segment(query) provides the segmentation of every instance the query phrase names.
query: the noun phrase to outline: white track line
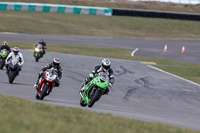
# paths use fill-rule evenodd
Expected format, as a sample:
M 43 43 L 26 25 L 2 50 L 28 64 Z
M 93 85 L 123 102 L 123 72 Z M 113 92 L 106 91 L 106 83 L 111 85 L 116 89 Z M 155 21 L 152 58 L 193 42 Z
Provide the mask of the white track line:
M 175 77 L 188 82 L 198 86 L 199 88 L 200 86 L 200 84 L 198 84 L 194 82 L 183 78 L 178 76 L 165 71 L 158 68 L 154 67 L 150 65 L 146 65 L 149 67 L 164 73 Z
M 132 50 L 131 56 L 134 56 L 135 52 L 139 51 L 138 50 L 138 48 L 136 48 L 133 52 Z

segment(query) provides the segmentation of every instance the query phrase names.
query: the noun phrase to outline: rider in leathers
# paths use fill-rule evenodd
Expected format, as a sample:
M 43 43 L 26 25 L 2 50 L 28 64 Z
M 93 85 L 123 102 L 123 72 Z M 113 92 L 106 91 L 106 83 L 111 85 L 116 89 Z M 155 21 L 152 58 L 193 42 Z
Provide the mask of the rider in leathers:
M 17 61 L 19 66 L 20 66 L 17 71 L 17 76 L 19 73 L 20 70 L 21 72 L 22 66 L 24 63 L 24 61 L 23 56 L 21 52 L 19 52 L 19 48 L 18 47 L 14 47 L 13 49 L 13 53 L 12 51 L 8 56 L 6 60 L 6 64 L 5 62 L 6 66 L 6 70 L 7 68 L 6 74 L 8 74 L 8 68 L 9 70 L 8 65 L 10 62 L 10 61 L 15 60 Z
M 46 48 L 47 50 L 47 46 L 46 43 L 42 38 L 39 42 L 34 45 L 36 48 L 37 44 L 41 44 L 42 46 L 43 56 L 46 52 L 45 51 Z
M 1 48 L 0 46 L 0 51 L 4 49 L 6 49 L 10 54 L 11 50 L 10 47 L 9 47 L 7 42 L 5 40 L 2 44 Z
M 112 87 L 113 83 L 114 85 L 115 79 L 113 74 L 113 70 L 110 68 L 111 64 L 110 60 L 108 59 L 104 59 L 101 61 L 101 65 L 99 65 L 95 67 L 94 68 L 92 71 L 92 73 L 90 73 L 90 77 L 85 79 L 84 87 L 81 89 L 81 92 L 85 91 L 85 85 L 92 80 L 94 76 L 100 72 L 107 72 L 108 75 L 110 80 L 109 87 Z M 108 94 L 109 90 L 109 88 L 105 90 L 104 94 Z
M 55 87 L 59 87 L 60 83 L 59 81 L 62 77 L 62 69 L 60 65 L 60 61 L 62 61 L 58 58 L 54 58 L 53 61 L 54 62 L 47 65 L 43 68 L 41 70 L 39 73 L 38 78 L 35 85 L 33 86 L 37 89 L 38 88 L 39 80 L 43 75 L 45 70 L 46 71 L 48 69 L 54 68 L 55 69 L 58 71 L 58 76 L 55 82 Z

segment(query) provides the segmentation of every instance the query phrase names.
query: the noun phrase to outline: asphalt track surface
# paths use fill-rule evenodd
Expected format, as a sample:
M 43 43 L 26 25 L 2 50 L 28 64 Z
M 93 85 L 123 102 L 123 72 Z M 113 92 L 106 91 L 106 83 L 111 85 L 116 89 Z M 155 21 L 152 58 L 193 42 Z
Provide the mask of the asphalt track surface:
M 145 121 L 158 122 L 176 126 L 200 130 L 200 96 L 199 98 L 200 91 L 199 86 L 193 84 L 156 70 L 149 67 L 148 66 L 137 61 L 124 60 L 118 59 L 110 59 L 112 63 L 112 67 L 114 71 L 116 81 L 114 85 L 110 90 L 109 95 L 104 95 L 98 102 L 94 104 L 93 108 L 83 107 L 79 106 L 80 97 L 79 92 L 81 83 L 89 74 L 91 70 L 96 64 L 100 64 L 102 58 L 98 57 L 75 55 L 51 52 L 47 52 L 45 56 L 40 61 L 36 63 L 33 56 L 33 51 L 25 50 L 21 50 L 24 56 L 25 62 L 22 70 L 17 78 L 15 79 L 13 84 L 8 84 L 8 79 L 5 73 L 5 69 L 0 71 L 0 83 L 1 87 L 0 92 L 2 94 L 23 98 L 34 101 L 48 104 L 79 108 L 91 111 L 105 113 L 110 113 L 114 115 L 137 119 Z M 58 57 L 62 59 L 63 76 L 61 80 L 61 84 L 59 88 L 54 88 L 52 92 L 49 96 L 45 97 L 43 101 L 35 99 L 36 90 L 33 87 L 40 69 L 45 65 L 52 61 L 53 57 Z
M 193 63 L 200 63 L 200 57 L 199 59 L 200 51 L 200 40 L 177 40 L 155 39 L 130 39 L 114 38 L 110 38 L 88 37 L 80 37 L 64 36 L 60 36 L 38 35 L 22 34 L 16 33 L 17 34 L 8 33 L 4 33 L 0 32 L 0 40 L 5 40 L 13 42 L 30 42 L 35 43 L 39 41 L 42 37 L 47 43 L 48 44 L 69 45 L 80 46 L 89 46 L 104 47 L 123 48 L 127 49 L 131 49 L 133 50 L 137 48 L 139 49 L 135 54 L 135 56 L 147 57 L 156 58 L 166 59 Z M 167 44 L 168 48 L 166 53 L 163 52 L 165 44 Z M 183 44 L 185 47 L 185 52 L 183 55 L 181 52 Z
M 5 69 L 0 71 L 0 83 L 1 87 L 0 92 L 1 94 L 14 96 L 31 100 L 35 102 L 39 102 L 48 104 L 79 108 L 91 111 L 105 113 L 110 113 L 114 115 L 147 121 L 163 123 L 176 126 L 200 130 L 200 96 L 200 87 L 186 81 L 153 69 L 137 61 L 133 61 L 116 59 L 111 59 L 113 69 L 116 81 L 109 94 L 104 96 L 92 108 L 84 107 L 86 108 L 80 107 L 79 103 L 80 97 L 79 92 L 81 83 L 89 74 L 91 70 L 96 64 L 100 64 L 103 57 L 96 57 L 47 52 L 45 56 L 37 64 L 34 60 L 32 51 L 25 50 L 21 50 L 25 59 L 23 69 L 20 74 L 16 79 L 13 84 L 8 84 L 8 79 L 5 73 Z M 108 47 L 134 49 L 139 47 L 139 51 L 135 54 L 138 56 L 151 57 L 155 57 L 170 59 L 171 56 L 175 60 L 197 63 L 199 63 L 198 52 L 200 48 L 197 46 L 200 44 L 198 40 L 158 40 L 126 39 L 106 38 L 72 37 L 35 35 L 21 34 L 10 34 L 0 33 L 0 39 L 15 42 L 30 42 L 34 43 L 38 41 L 42 38 L 48 43 L 53 44 L 70 45 L 89 46 Z M 35 99 L 36 90 L 33 87 L 40 69 L 45 65 L 52 61 L 53 57 L 58 57 L 62 59 L 63 76 L 61 80 L 61 84 L 59 88 L 55 88 L 51 94 L 42 101 Z M 186 47 L 186 54 L 180 54 L 180 47 L 184 44 Z M 163 53 L 164 43 L 168 43 L 168 53 Z M 170 51 L 169 46 L 174 48 Z

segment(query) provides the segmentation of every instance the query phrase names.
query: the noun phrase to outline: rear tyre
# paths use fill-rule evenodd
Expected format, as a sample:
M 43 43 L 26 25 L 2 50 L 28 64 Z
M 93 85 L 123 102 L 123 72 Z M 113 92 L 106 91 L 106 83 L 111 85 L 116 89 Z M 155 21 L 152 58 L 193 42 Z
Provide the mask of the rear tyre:
M 16 76 L 14 71 L 10 71 L 9 74 L 9 83 L 12 84 L 15 78 L 15 76 Z
M 92 107 L 94 104 L 98 99 L 100 95 L 100 91 L 98 90 L 96 90 L 95 93 L 91 99 L 88 105 L 88 107 Z
M 49 85 L 45 84 L 43 89 L 41 93 L 40 100 L 43 100 L 49 87 Z
M 38 62 L 40 60 L 37 58 L 35 58 L 35 61 Z

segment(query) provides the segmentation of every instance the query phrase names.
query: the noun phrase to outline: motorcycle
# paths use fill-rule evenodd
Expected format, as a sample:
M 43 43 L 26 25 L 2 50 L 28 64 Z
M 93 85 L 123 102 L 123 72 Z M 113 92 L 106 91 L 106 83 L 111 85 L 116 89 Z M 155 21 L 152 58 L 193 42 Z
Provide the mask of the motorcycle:
M 104 93 L 104 92 L 108 87 L 109 89 L 109 78 L 107 74 L 108 73 L 102 72 L 101 72 L 96 76 L 95 76 L 91 81 L 87 83 L 85 87 L 86 91 L 82 92 L 80 92 L 81 99 L 80 100 L 80 104 L 83 108 L 84 107 L 88 105 L 88 107 L 92 107 L 94 104 L 94 103 L 98 101 Z M 82 88 L 84 84 L 82 84 L 81 88 Z
M 0 69 L 4 69 L 3 68 L 5 65 L 5 61 L 7 57 L 9 52 L 5 49 L 2 49 L 0 53 L 1 64 L 0 65 Z
M 42 47 L 44 47 L 40 44 L 37 44 L 34 50 L 34 52 L 33 56 L 35 57 L 35 61 L 38 62 L 40 58 L 44 57 L 43 56 L 43 51 Z
M 19 73 L 20 65 L 19 66 L 18 61 L 14 60 L 13 60 L 9 63 L 8 64 L 8 71 L 7 76 L 8 74 L 9 83 L 12 84 L 14 80 Z
M 56 80 L 58 76 L 57 73 L 56 69 L 51 68 L 53 69 L 48 69 L 44 72 L 43 76 L 39 79 L 39 82 L 37 90 L 36 99 L 38 99 L 43 100 L 45 96 L 48 96 L 51 92 L 54 86 Z

